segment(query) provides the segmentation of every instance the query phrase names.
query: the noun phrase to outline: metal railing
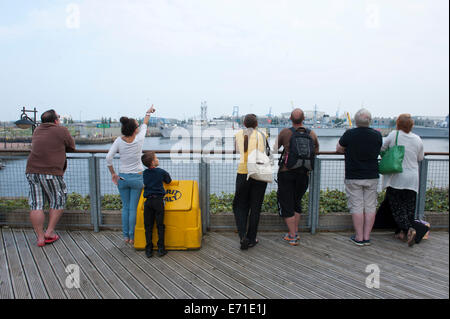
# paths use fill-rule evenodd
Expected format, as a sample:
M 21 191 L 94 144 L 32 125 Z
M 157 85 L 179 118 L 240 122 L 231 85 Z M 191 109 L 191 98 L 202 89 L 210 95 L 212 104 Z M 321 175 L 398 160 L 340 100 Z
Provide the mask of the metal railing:
M 160 166 L 168 171 L 173 179 L 194 180 L 198 181 L 202 216 L 202 228 L 205 233 L 210 227 L 210 194 L 234 193 L 238 158 L 234 152 L 221 152 L 213 154 L 208 152 L 192 151 L 175 155 L 169 151 L 156 151 L 160 160 Z M 102 200 L 108 195 L 119 195 L 117 186 L 113 184 L 105 160 L 107 150 L 90 150 L 88 151 L 78 151 L 68 154 L 68 167 L 64 176 L 68 189 L 68 194 L 75 193 L 73 201 L 83 201 L 86 208 L 90 213 L 90 223 L 85 222 L 81 224 L 77 220 L 71 221 L 71 226 L 80 226 L 91 227 L 96 231 L 105 226 L 120 226 L 120 224 L 105 223 L 106 209 L 102 209 Z M 321 192 L 332 190 L 341 193 L 345 193 L 344 178 L 344 156 L 333 152 L 320 152 L 316 159 L 315 168 L 310 175 L 310 183 L 307 197 L 308 203 L 308 218 L 307 227 L 313 233 L 320 229 L 320 204 Z M 14 202 L 25 201 L 28 197 L 28 185 L 25 175 L 26 162 L 28 151 L 16 151 L 6 150 L 0 152 L 0 159 L 5 166 L 0 172 L 0 199 L 10 200 L 10 206 L 14 207 Z M 449 189 L 449 153 L 426 153 L 425 159 L 421 162 L 419 171 L 420 183 L 416 206 L 416 217 L 423 218 L 425 209 L 426 197 L 426 191 L 434 189 Z M 12 224 L 11 220 L 7 222 L 1 216 L 7 214 L 8 208 L 0 205 L 0 225 Z M 268 184 L 266 194 L 277 190 L 277 182 Z M 114 160 L 114 166 L 118 169 L 119 161 L 117 156 Z M 378 190 L 381 191 L 381 177 Z

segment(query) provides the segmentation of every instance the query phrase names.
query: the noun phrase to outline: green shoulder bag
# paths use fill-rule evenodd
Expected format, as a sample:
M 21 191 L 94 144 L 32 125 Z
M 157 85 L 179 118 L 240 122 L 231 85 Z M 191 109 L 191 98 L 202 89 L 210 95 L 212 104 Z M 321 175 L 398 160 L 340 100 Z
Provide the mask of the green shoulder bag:
M 380 153 L 382 158 L 379 164 L 379 170 L 380 174 L 391 174 L 400 173 L 403 171 L 402 166 L 405 151 L 405 147 L 402 145 L 397 145 L 399 131 L 397 131 L 395 145 Z

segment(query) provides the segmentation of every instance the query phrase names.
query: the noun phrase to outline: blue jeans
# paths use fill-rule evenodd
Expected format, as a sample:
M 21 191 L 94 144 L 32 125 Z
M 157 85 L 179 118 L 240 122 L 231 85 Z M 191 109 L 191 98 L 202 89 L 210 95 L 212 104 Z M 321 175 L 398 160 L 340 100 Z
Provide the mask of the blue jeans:
M 119 179 L 118 184 L 118 188 L 122 202 L 122 224 L 123 234 L 124 238 L 134 239 L 134 234 L 136 219 L 137 208 L 143 187 L 143 175 L 137 174 L 128 174 L 120 173 L 119 176 L 124 178 L 124 180 Z

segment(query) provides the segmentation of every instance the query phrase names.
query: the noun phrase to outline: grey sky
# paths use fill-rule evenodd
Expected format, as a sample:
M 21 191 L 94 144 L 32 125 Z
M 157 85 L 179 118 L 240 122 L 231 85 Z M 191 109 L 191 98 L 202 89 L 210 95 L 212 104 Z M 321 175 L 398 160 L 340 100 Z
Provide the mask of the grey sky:
M 84 119 L 107 117 L 117 118 L 122 115 L 143 116 L 147 101 L 156 104 L 158 116 L 185 118 L 200 114 L 201 101 L 207 100 L 209 117 L 232 113 L 233 105 L 238 105 L 241 113 L 267 114 L 271 106 L 274 114 L 291 111 L 291 101 L 297 106 L 310 111 L 316 103 L 319 110 L 334 115 L 338 109 L 354 114 L 363 104 L 375 116 L 395 116 L 404 111 L 419 115 L 448 115 L 449 97 L 449 2 L 445 0 L 426 0 L 366 1 L 359 0 L 279 1 L 218 1 L 195 1 L 93 0 L 77 1 L 19 0 L 0 2 L 0 120 L 16 120 L 22 106 L 37 107 L 40 112 L 53 107 L 61 114 Z

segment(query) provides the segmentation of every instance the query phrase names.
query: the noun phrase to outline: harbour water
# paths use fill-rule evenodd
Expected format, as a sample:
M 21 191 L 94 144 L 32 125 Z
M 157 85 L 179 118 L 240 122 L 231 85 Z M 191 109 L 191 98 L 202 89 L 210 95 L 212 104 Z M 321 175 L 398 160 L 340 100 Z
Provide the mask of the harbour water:
M 0 172 L 0 197 L 28 197 L 28 186 L 25 175 L 26 158 L 16 159 L 3 159 L 4 167 Z M 234 193 L 236 170 L 238 162 L 234 160 L 211 161 L 210 170 L 210 192 L 218 194 L 222 192 Z M 84 154 L 75 154 L 69 161 L 65 177 L 69 193 L 89 194 L 89 171 L 88 162 Z M 344 192 L 344 164 L 342 156 L 332 156 L 340 160 L 322 160 L 321 175 L 321 189 L 336 189 Z M 199 173 L 199 164 L 191 161 L 172 161 L 169 154 L 160 155 L 160 165 L 171 174 L 173 179 L 198 179 Z M 448 187 L 449 174 L 448 163 L 448 156 L 434 157 L 443 159 L 447 161 L 433 161 L 429 163 L 429 185 L 436 187 Z M 156 137 L 147 137 L 144 143 L 143 150 L 171 150 L 174 146 L 177 150 L 181 147 L 186 148 L 196 143 L 189 140 L 174 140 Z M 117 188 L 112 182 L 104 158 L 106 154 L 100 154 L 100 176 L 101 194 L 118 194 Z M 436 138 L 423 139 L 425 152 L 449 152 L 449 140 Z M 321 151 L 334 151 L 339 138 L 335 137 L 323 137 L 319 139 Z M 79 150 L 108 150 L 112 144 L 102 145 L 76 145 Z M 232 150 L 233 144 L 218 145 L 204 140 L 203 149 L 210 144 L 218 150 Z M 277 184 L 273 182 L 267 186 L 267 192 L 277 189 Z M 115 167 L 118 171 L 119 160 L 115 159 Z M 330 158 L 330 156 L 322 156 L 324 158 Z M 381 191 L 381 177 L 379 188 Z M 273 145 L 274 139 L 269 142 Z M 193 149 L 199 149 L 194 145 Z
M 172 140 L 167 138 L 153 137 L 147 137 L 145 140 L 143 150 L 170 150 L 174 146 L 181 143 L 179 140 Z M 449 139 L 435 138 L 425 138 L 422 139 L 424 146 L 424 152 L 449 152 Z M 339 139 L 338 137 L 319 137 L 320 151 L 335 151 L 337 143 Z M 100 150 L 108 150 L 112 144 L 104 144 L 102 145 L 77 145 L 77 149 L 84 150 Z M 270 145 L 272 146 L 274 142 L 274 138 L 270 138 Z M 226 150 L 231 150 L 233 147 L 221 147 Z M 185 147 L 189 142 L 181 144 Z M 228 146 L 233 145 L 232 143 L 228 143 Z

